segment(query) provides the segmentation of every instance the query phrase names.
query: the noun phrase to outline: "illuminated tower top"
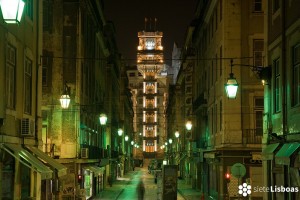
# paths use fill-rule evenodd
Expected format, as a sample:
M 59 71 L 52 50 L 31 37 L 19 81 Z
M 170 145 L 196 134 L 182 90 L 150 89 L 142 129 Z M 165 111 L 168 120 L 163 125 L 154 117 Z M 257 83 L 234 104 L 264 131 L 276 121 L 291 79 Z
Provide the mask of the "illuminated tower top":
M 142 74 L 147 75 L 147 71 L 149 73 L 154 73 L 155 75 L 160 72 L 163 68 L 163 50 L 162 41 L 163 33 L 155 30 L 155 26 L 154 27 L 153 25 L 154 29 L 151 29 L 151 22 L 150 20 L 150 25 L 148 29 L 147 28 L 147 20 L 145 20 L 145 30 L 143 31 L 138 32 L 139 44 L 137 48 L 137 61 L 138 69 Z M 155 20 L 155 24 L 156 24 L 156 18 Z

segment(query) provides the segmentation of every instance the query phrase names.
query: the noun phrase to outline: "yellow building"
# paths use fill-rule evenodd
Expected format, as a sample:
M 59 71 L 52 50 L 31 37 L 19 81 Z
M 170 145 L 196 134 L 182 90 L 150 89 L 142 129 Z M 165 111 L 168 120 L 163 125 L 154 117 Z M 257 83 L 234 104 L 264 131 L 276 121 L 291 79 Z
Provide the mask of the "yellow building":
M 199 1 L 195 17 L 187 31 L 186 40 L 182 55 L 182 68 L 177 83 L 181 86 L 180 95 L 184 96 L 192 89 L 192 113 L 182 113 L 182 119 L 191 116 L 193 122 L 192 135 L 192 140 L 188 149 L 190 158 L 188 172 L 187 180 L 193 187 L 202 191 L 205 196 L 215 199 L 222 199 L 228 196 L 233 197 L 238 196 L 238 184 L 247 183 L 253 187 L 263 184 L 262 176 L 261 145 L 263 130 L 263 123 L 262 119 L 264 106 L 263 95 L 263 87 L 257 73 L 257 69 L 261 69 L 265 66 L 264 51 L 264 27 L 265 1 L 217 0 L 219 1 Z M 233 99 L 228 98 L 224 87 L 231 72 L 239 85 L 237 96 Z M 183 85 L 187 83 L 188 72 L 186 69 L 189 65 L 192 69 L 192 88 L 189 89 Z M 235 163 L 240 163 L 246 168 L 238 176 L 233 167 Z M 254 193 L 251 198 L 262 198 L 263 193 Z M 226 179 L 225 174 L 229 174 L 230 182 Z
M 34 1 L 26 1 L 24 8 L 24 12 L 20 14 L 21 18 L 17 24 L 14 24 L 12 20 L 8 21 L 5 20 L 5 14 L 1 15 L 0 30 L 0 93 L 1 91 L 0 103 L 0 199 L 25 199 L 29 198 L 40 199 L 50 199 L 59 193 L 57 179 L 67 174 L 67 168 L 42 151 L 42 134 L 41 93 L 42 89 L 41 85 L 42 75 L 41 63 L 42 49 L 42 1 L 32 0 Z M 5 6 L 5 1 L 1 1 L 1 9 L 2 13 L 7 13 L 14 10 Z M 16 4 L 14 7 L 18 8 Z
M 43 90 L 42 113 L 43 126 L 42 137 L 45 151 L 50 155 L 56 158 L 68 168 L 68 175 L 60 180 L 60 184 L 63 198 L 85 197 L 90 198 L 101 192 L 109 181 L 114 181 L 120 174 L 120 155 L 123 151 L 120 147 L 123 137 L 119 137 L 117 133 L 119 128 L 124 128 L 124 122 L 120 120 L 121 112 L 120 92 L 122 84 L 120 80 L 121 74 L 121 59 L 116 47 L 113 24 L 105 20 L 103 13 L 103 1 L 56 1 L 44 3 L 43 31 L 42 82 Z M 69 97 L 70 103 L 67 108 L 61 108 L 60 101 L 61 96 Z M 105 114 L 108 119 L 105 125 L 100 124 L 99 120 L 100 114 Z
M 290 192 L 272 192 L 264 193 L 264 199 L 272 200 L 275 199 L 300 199 L 299 192 L 295 192 L 295 188 L 300 189 L 300 184 L 299 170 L 300 130 L 299 121 L 300 117 L 299 100 L 299 77 L 300 47 L 300 14 L 297 8 L 300 6 L 300 1 L 292 1 L 290 2 L 281 0 L 275 1 L 268 0 L 267 3 L 265 19 L 265 30 L 266 46 L 267 52 L 266 57 L 267 65 L 272 67 L 272 78 L 269 84 L 265 85 L 265 97 L 264 126 L 263 150 L 262 152 L 264 176 L 264 182 L 263 186 L 267 186 L 289 188 Z

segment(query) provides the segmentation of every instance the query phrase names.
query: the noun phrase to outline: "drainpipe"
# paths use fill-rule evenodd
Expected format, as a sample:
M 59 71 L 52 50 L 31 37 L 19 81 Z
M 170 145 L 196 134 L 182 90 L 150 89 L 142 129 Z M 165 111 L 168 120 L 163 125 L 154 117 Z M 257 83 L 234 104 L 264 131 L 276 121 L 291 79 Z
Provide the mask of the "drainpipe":
M 42 64 L 41 55 L 40 35 L 39 35 L 41 32 L 39 24 L 40 22 L 39 11 L 40 3 L 41 2 L 37 1 L 36 12 L 37 13 L 36 18 L 36 28 L 37 32 L 36 41 L 36 79 L 35 83 L 36 89 L 35 87 L 36 93 L 35 100 L 36 100 L 35 104 L 36 108 L 35 113 L 35 144 L 38 148 L 39 144 L 38 133 L 40 129 L 39 122 L 41 118 L 40 108 L 41 107 L 40 102 L 42 101 L 39 101 L 41 97 L 42 99 L 42 93 L 40 89 L 39 79 L 40 79 L 39 73 L 40 65 Z
M 286 33 L 285 29 L 286 23 L 285 24 L 286 18 L 285 1 L 281 0 L 281 40 L 282 40 L 281 44 L 282 52 L 281 50 L 282 64 L 282 92 L 282 117 L 283 131 L 283 135 L 285 139 L 287 135 L 287 92 L 286 85 L 287 79 L 286 74 Z M 289 179 L 289 166 L 284 165 L 284 185 L 285 187 L 290 186 Z M 290 199 L 290 194 L 288 193 L 284 193 L 284 199 Z

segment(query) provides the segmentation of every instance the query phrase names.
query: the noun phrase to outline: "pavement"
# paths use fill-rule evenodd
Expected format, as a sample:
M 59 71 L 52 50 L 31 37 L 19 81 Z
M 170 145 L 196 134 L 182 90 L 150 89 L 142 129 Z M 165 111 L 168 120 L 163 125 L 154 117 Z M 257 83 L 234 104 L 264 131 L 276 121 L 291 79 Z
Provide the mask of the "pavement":
M 132 184 L 131 180 L 135 179 L 138 177 L 143 176 L 147 176 L 148 177 L 153 176 L 153 180 L 154 180 L 154 176 L 147 173 L 147 170 L 143 168 L 136 168 L 136 170 L 134 171 L 127 172 L 124 176 L 119 178 L 113 182 L 112 187 L 108 186 L 95 197 L 91 199 L 97 200 L 100 199 L 107 200 L 111 200 L 124 199 L 124 196 L 122 199 L 122 194 L 127 187 L 128 189 L 131 184 Z M 185 180 L 178 179 L 177 192 L 177 200 L 201 200 L 201 192 L 196 190 L 192 188 L 191 184 L 186 184 Z M 128 200 L 134 200 L 131 196 Z M 145 194 L 145 200 L 147 200 L 147 196 Z M 152 196 L 151 200 L 155 200 Z M 158 196 L 157 199 L 159 199 Z

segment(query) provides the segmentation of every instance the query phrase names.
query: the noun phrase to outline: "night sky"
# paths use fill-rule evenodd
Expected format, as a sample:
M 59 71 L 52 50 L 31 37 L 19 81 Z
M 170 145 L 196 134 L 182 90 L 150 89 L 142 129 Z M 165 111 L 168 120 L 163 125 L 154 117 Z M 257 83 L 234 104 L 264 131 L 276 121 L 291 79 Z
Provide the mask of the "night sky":
M 167 64 L 171 64 L 171 55 L 174 42 L 175 42 L 181 47 L 183 45 L 187 28 L 194 17 L 194 13 L 196 8 L 197 0 L 104 0 L 104 9 L 106 20 L 113 22 L 116 30 L 117 44 L 120 52 L 128 64 L 136 64 L 136 51 L 138 44 L 137 32 L 144 30 L 145 24 L 145 17 L 154 19 L 157 18 L 156 30 L 164 32 L 162 44 L 163 42 L 165 60 Z

